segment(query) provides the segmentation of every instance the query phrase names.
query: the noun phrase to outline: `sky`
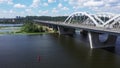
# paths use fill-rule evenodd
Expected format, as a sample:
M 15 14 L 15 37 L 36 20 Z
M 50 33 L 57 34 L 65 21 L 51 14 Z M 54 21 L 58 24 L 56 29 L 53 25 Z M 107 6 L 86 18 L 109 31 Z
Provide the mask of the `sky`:
M 87 12 L 93 14 L 103 12 L 107 12 L 111 13 L 120 14 L 120 0 L 0 0 L 0 18 L 13 18 L 17 16 L 23 16 L 21 17 L 30 16 L 64 16 L 69 15 L 74 12 Z

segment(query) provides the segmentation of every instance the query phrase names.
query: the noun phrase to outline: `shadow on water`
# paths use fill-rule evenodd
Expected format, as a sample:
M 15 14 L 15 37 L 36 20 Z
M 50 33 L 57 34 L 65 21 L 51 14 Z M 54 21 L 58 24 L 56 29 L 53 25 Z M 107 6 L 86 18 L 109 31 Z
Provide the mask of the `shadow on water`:
M 85 68 L 119 68 L 120 59 L 119 56 L 120 58 L 120 53 L 116 52 L 119 50 L 120 50 L 120 47 L 118 48 L 117 49 L 118 45 L 117 46 L 117 47 L 102 48 L 94 49 L 90 49 L 88 46 L 89 43 L 88 42 L 87 38 L 82 37 L 78 35 L 69 36 L 65 35 L 56 35 L 58 39 L 58 41 L 61 45 L 66 51 L 69 55 L 76 59 L 76 61 L 80 62 L 78 61 L 83 62 L 79 64 L 83 64 L 81 65 L 85 66 Z M 82 38 L 83 40 L 81 40 Z M 82 41 L 84 40 L 84 42 Z
M 114 47 L 108 47 L 104 48 L 100 48 L 102 49 L 112 53 L 117 54 L 116 52 L 116 48 Z M 119 54 L 118 53 L 118 55 L 119 55 Z
M 114 47 L 100 48 L 102 49 L 112 53 L 120 56 L 120 36 L 118 36 L 117 40 Z
M 68 46 L 68 48 L 72 48 L 73 49 L 76 47 L 77 48 L 83 47 L 89 49 L 90 49 L 89 46 L 89 44 L 88 37 L 81 35 L 76 34 L 74 35 L 62 35 L 54 34 L 54 36 L 55 36 L 59 39 L 60 43 L 61 43 L 65 44 L 63 46 L 65 47 L 66 45 L 66 49 Z M 102 48 L 98 48 L 109 52 L 119 55 L 120 55 L 120 53 L 118 53 L 119 51 L 117 50 L 120 50 L 120 46 L 119 48 L 120 42 L 119 44 L 120 39 L 118 39 L 115 45 L 115 47 L 110 47 Z M 75 46 L 77 45 L 77 47 Z M 75 49 L 75 50 L 76 50 L 77 49 Z
M 120 55 L 120 36 L 118 36 L 116 43 L 115 42 L 114 47 L 99 48 L 101 49 L 112 53 L 116 55 Z M 80 34 L 78 34 L 73 37 L 75 38 L 80 38 L 80 41 L 81 39 L 83 43 L 84 41 L 84 44 L 89 46 L 89 45 L 88 37 Z M 100 35 L 99 39 L 101 42 L 105 42 L 103 41 L 107 40 L 108 36 L 108 34 L 102 34 L 103 35 Z M 88 44 L 86 44 L 87 42 Z M 78 40 L 78 39 L 77 39 L 77 40 Z

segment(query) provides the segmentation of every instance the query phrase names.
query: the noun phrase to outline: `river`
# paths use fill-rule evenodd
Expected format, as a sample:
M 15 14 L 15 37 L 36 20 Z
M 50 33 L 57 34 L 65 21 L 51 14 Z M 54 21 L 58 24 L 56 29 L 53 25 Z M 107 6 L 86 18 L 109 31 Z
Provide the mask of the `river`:
M 100 49 L 90 49 L 88 46 L 88 42 L 87 38 L 82 37 L 80 34 L 76 34 L 75 36 L 71 36 L 54 34 L 38 34 L 26 35 L 28 34 L 20 35 L 12 35 L 6 34 L 8 35 L 1 35 L 0 38 L 0 68 L 120 68 L 120 36 L 117 40 L 117 44 L 116 42 L 115 48 Z
M 21 27 L 23 24 L 0 24 L 0 34 L 8 34 L 13 33 L 19 31 Z

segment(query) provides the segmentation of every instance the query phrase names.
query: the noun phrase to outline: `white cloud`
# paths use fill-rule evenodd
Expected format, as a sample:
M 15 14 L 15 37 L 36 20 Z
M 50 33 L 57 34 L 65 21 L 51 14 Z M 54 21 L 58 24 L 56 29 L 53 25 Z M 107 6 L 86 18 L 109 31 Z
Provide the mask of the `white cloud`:
M 24 16 L 29 16 L 33 15 L 33 16 L 38 14 L 39 13 L 35 13 L 32 9 L 26 9 L 23 11 L 16 11 L 13 9 L 9 9 L 11 10 L 0 10 L 0 14 L 1 12 L 0 17 L 1 18 L 15 18 L 17 16 L 21 16 L 26 17 Z
M 53 8 L 52 11 L 52 13 L 57 13 L 59 11 L 55 8 Z
M 14 7 L 17 8 L 25 8 L 27 6 L 20 4 L 15 4 Z
M 6 12 L 8 11 L 4 10 L 0 13 L 8 13 Z
M 13 1 L 12 0 L 8 0 L 7 3 L 9 4 L 13 4 Z
M 120 3 L 116 4 L 120 6 Z
M 40 2 L 40 0 L 33 0 L 33 4 L 32 2 L 31 7 L 35 8 L 39 6 Z
M 58 5 L 59 8 L 62 8 L 63 6 L 60 2 Z
M 57 1 L 56 0 L 48 0 L 48 3 L 52 3 Z
M 50 11 L 47 10 L 43 11 L 44 16 L 46 14 L 48 14 L 48 12 Z
M 56 9 L 57 11 L 57 9 L 67 11 L 65 10 L 69 10 L 70 9 L 64 6 L 60 3 L 59 3 Z M 55 11 L 55 8 L 54 9 Z
M 13 14 L 17 13 L 15 11 L 11 9 L 11 10 L 8 11 L 8 13 Z
M 119 10 L 120 12 L 120 0 L 62 0 L 64 1 L 60 0 L 44 0 L 46 1 L 42 0 L 44 1 L 40 0 L 31 0 L 33 1 L 29 7 L 28 7 L 24 4 L 19 4 L 19 3 L 17 4 L 13 3 L 13 0 L 0 0 L 0 4 L 4 4 L 7 6 L 4 7 L 9 6 L 7 5 L 6 4 L 12 4 L 11 6 L 15 7 L 13 8 L 9 8 L 12 10 L 5 10 L 5 8 L 0 8 L 0 10 L 1 14 L 3 14 L 3 15 L 1 15 L 0 15 L 1 17 L 5 16 L 6 17 L 10 16 L 10 17 L 13 16 L 14 14 L 14 16 L 22 14 L 23 16 L 30 15 L 36 15 L 38 14 L 38 10 L 39 11 L 39 14 L 44 15 L 49 15 L 53 16 L 56 15 L 60 15 L 69 14 L 76 11 L 82 11 L 95 12 L 93 11 L 98 12 L 109 12 L 120 13 Z M 39 9 L 34 9 L 40 6 L 48 6 L 40 9 L 43 10 L 41 11 L 40 12 Z M 16 11 L 15 12 L 16 8 L 26 8 L 21 10 L 24 10 L 22 11 Z M 57 3 L 57 6 L 49 7 L 49 5 L 53 5 L 54 4 L 56 5 Z M 11 16 L 10 15 L 6 16 L 8 15 L 4 15 L 6 14 L 11 14 Z M 47 9 L 48 8 L 50 9 Z
M 94 11 L 99 12 L 105 12 L 116 13 L 120 13 L 119 11 L 120 7 L 120 6 L 111 6 L 107 5 L 109 6 L 100 7 L 96 7 L 90 8 Z
M 99 6 L 104 4 L 104 1 L 100 0 L 69 0 L 69 4 L 72 5 L 81 7 L 88 6 Z
M 25 9 L 26 12 L 32 12 L 32 9 Z
M 110 7 L 112 5 L 108 4 L 105 4 L 105 7 Z
M 73 6 L 74 11 L 75 10 L 78 10 L 82 8 L 82 9 L 85 8 L 89 9 L 91 12 L 91 10 L 96 11 L 100 11 L 103 12 L 101 11 L 105 12 L 104 11 L 108 12 L 106 11 L 110 12 L 108 11 L 113 12 L 111 11 L 115 12 L 119 12 L 120 14 L 119 9 L 120 9 L 118 5 L 120 5 L 120 0 L 66 0 L 64 1 L 68 1 L 69 5 Z
M 31 8 L 26 8 L 28 9 L 24 9 L 26 10 L 20 13 L 23 15 L 24 13 L 24 17 L 26 15 L 27 16 L 31 16 L 32 15 L 33 16 L 39 14 L 36 12 Z
M 0 3 L 3 3 L 4 1 L 5 0 L 0 0 Z
M 89 1 L 83 4 L 83 6 L 90 6 L 88 7 L 93 6 L 100 6 L 104 5 L 104 2 L 102 1 L 96 1 L 90 0 L 92 1 Z
M 43 3 L 44 6 L 48 6 L 48 3 Z
M 43 12 L 43 10 L 39 10 L 39 14 L 42 15 L 48 15 L 49 11 L 48 10 L 44 10 Z
M 120 0 L 109 0 L 106 2 L 113 3 L 118 2 Z M 102 0 L 104 1 L 106 0 Z
M 17 12 L 12 9 L 8 10 L 0 10 L 0 14 L 1 12 L 0 17 L 3 18 L 14 18 L 17 14 L 18 16 Z
M 1 3 L 13 4 L 13 0 L 0 0 L 0 4 Z
M 67 10 L 69 10 L 69 8 L 65 7 L 61 8 L 66 11 Z
M 69 4 L 74 5 L 78 5 L 76 6 L 80 5 L 84 5 L 82 4 L 88 1 L 89 0 L 68 0 L 69 2 Z
M 65 2 L 69 0 L 64 0 Z

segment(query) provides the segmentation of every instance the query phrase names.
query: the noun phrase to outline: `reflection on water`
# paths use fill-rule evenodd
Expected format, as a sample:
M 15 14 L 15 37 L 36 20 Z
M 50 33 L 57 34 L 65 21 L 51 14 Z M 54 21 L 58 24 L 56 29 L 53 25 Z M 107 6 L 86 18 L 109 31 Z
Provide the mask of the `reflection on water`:
M 8 35 L 0 36 L 0 68 L 120 68 L 120 55 L 118 54 L 114 54 L 117 53 L 116 50 L 117 49 L 117 51 L 120 50 L 119 43 L 118 41 L 117 44 L 115 48 L 115 52 L 111 52 L 105 49 L 89 49 L 87 43 L 88 42 L 87 39 L 83 42 L 81 39 L 83 38 L 79 35 L 73 36 L 67 36 L 55 34 L 43 34 L 45 35 L 39 34 L 41 35 Z M 118 48 L 116 48 L 117 46 Z
M 5 34 L 13 32 L 15 32 L 19 31 L 21 27 L 20 26 L 24 25 L 22 24 L 0 24 L 0 33 Z
M 6 28 L 1 28 L 0 31 L 0 33 L 6 33 L 19 31 L 21 27 L 4 27 Z
M 87 38 L 85 42 L 82 41 L 81 43 L 81 37 L 75 36 L 77 37 L 72 38 L 67 36 L 61 36 L 59 37 L 61 42 L 59 43 L 63 43 L 62 45 L 65 49 L 66 47 L 66 50 L 70 51 L 71 54 L 72 52 L 72 56 L 81 60 L 84 60 L 81 62 L 85 62 L 87 64 L 88 68 L 90 67 L 93 68 L 119 68 L 120 56 L 120 48 L 119 46 L 120 42 L 119 44 L 120 39 L 118 38 L 116 45 L 116 47 L 114 48 L 109 48 L 105 49 L 107 48 L 101 49 L 90 49 L 85 46 L 87 45 L 84 45 L 87 41 L 88 43 Z
M 0 26 L 5 27 L 14 27 L 14 26 L 18 27 L 24 25 L 22 24 L 0 24 Z

